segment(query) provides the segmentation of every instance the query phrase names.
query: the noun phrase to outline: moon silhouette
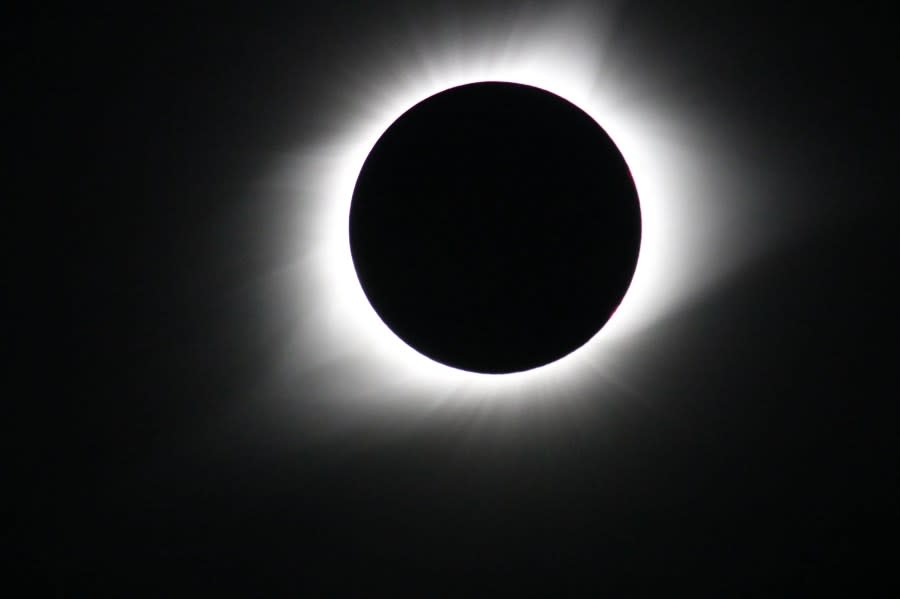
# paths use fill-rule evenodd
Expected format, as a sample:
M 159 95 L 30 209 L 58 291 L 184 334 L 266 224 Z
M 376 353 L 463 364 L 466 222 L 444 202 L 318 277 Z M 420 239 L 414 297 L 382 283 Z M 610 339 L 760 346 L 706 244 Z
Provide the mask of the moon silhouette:
M 483 82 L 454 87 L 423 100 L 398 118 L 377 141 L 362 167 L 353 194 L 349 220 L 350 250 L 358 279 L 373 309 L 391 330 L 416 351 L 447 366 L 478 373 L 500 374 L 524 371 L 557 361 L 590 341 L 610 319 L 629 287 L 640 251 L 641 221 L 639 198 L 629 168 L 614 142 L 595 120 L 573 104 L 550 92 L 522 84 Z

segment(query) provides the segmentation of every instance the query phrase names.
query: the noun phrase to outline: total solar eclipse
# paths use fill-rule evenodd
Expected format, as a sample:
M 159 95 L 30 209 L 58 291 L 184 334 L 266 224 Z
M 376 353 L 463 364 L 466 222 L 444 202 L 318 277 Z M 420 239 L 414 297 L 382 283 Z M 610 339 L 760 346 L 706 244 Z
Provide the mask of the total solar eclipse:
M 398 118 L 377 141 L 363 164 L 353 193 L 349 221 L 350 251 L 360 284 L 377 315 L 402 340 L 423 355 L 448 366 L 472 372 L 498 374 L 524 371 L 554 362 L 584 345 L 608 322 L 627 291 L 637 264 L 641 234 L 641 215 L 636 187 L 626 162 L 611 138 L 587 113 L 561 97 L 534 87 L 513 83 L 485 82 L 454 87 L 425 99 Z

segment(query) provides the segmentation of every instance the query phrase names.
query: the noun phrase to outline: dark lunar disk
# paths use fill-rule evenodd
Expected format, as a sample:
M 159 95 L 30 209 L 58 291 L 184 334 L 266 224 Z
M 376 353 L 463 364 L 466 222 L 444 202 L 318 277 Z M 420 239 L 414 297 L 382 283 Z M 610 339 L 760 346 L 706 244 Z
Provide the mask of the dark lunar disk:
M 388 327 L 415 350 L 445 365 L 480 373 L 507 373 L 526 370 L 553 362 L 583 345 L 604 326 L 621 301 L 631 281 L 639 253 L 641 225 L 638 197 L 630 171 L 614 143 L 599 125 L 580 109 L 554 94 L 526 85 L 490 82 L 455 87 L 428 98 L 401 116 L 378 140 L 364 164 L 355 187 L 350 214 L 350 242 L 355 269 L 370 303 Z

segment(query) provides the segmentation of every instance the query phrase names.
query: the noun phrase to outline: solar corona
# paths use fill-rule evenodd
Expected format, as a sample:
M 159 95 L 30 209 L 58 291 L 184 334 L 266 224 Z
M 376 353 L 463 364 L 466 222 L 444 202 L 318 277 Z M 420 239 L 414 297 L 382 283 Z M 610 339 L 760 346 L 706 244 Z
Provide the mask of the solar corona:
M 646 366 L 647 350 L 661 340 L 654 327 L 693 302 L 749 258 L 763 239 L 746 212 L 748 195 L 757 193 L 747 174 L 753 168 L 728 152 L 727 131 L 675 99 L 675 92 L 658 86 L 660 64 L 630 55 L 627 70 L 608 44 L 603 17 L 576 12 L 551 18 L 525 14 L 514 24 L 486 17 L 455 32 L 445 30 L 440 18 L 417 20 L 418 36 L 393 33 L 390 53 L 347 51 L 335 59 L 345 66 L 323 84 L 333 100 L 319 109 L 320 130 L 280 163 L 271 178 L 285 194 L 278 217 L 294 224 L 278 280 L 279 310 L 272 312 L 273 323 L 287 335 L 278 366 L 286 398 L 293 386 L 316 384 L 320 409 L 428 409 L 434 406 L 522 406 L 562 397 L 597 396 L 597 387 L 634 388 L 633 374 Z

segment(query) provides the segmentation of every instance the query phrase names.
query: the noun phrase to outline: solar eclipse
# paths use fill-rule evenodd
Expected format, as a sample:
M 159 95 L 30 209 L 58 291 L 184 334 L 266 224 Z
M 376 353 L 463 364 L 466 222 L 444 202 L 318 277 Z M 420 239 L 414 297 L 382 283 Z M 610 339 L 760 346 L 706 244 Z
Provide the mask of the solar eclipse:
M 854 585 L 889 569 L 891 556 L 870 540 L 895 514 L 896 395 L 891 386 L 890 273 L 895 272 L 893 99 L 883 76 L 889 69 L 890 13 L 815 6 L 624 3 L 395 2 L 355 4 L 309 1 L 237 15 L 158 11 L 126 19 L 119 13 L 40 11 L 38 22 L 7 19 L 13 188 L 26 207 L 12 277 L 51 283 L 49 295 L 13 283 L 10 347 L 45 368 L 8 392 L 10 406 L 42 406 L 12 445 L 22 504 L 11 539 L 20 569 L 49 590 L 101 596 L 125 588 L 271 588 L 274 595 L 377 594 L 373 587 L 425 583 L 416 594 L 466 592 L 468 588 L 639 589 L 702 587 L 717 596 L 740 589 Z
M 304 135 L 296 152 L 285 155 L 267 181 L 268 200 L 280 202 L 270 212 L 288 226 L 284 240 L 272 238 L 284 260 L 271 284 L 276 305 L 266 313 L 271 326 L 286 334 L 273 378 L 290 406 L 295 389 L 317 385 L 324 410 L 426 410 L 431 406 L 522 405 L 553 397 L 596 396 L 597 385 L 629 386 L 632 373 L 647 367 L 647 349 L 660 340 L 656 324 L 691 304 L 742 264 L 777 230 L 761 233 L 749 212 L 757 190 L 744 157 L 733 154 L 727 128 L 716 128 L 716 118 L 677 101 L 678 92 L 661 86 L 660 66 L 631 55 L 627 62 L 604 45 L 603 22 L 578 12 L 551 19 L 525 17 L 507 32 L 503 23 L 486 19 L 468 29 L 464 37 L 441 33 L 436 21 L 433 35 L 408 42 L 398 35 L 390 52 L 359 55 L 348 49 L 340 59 L 353 70 L 341 69 L 321 85 L 333 100 L 317 109 L 318 133 Z M 477 89 L 488 84 L 535 90 L 579 115 L 585 130 L 599 131 L 629 176 L 634 212 L 614 234 L 638 236 L 617 246 L 637 251 L 635 264 L 622 257 L 619 290 L 583 313 L 594 315 L 576 326 L 564 301 L 547 310 L 522 308 L 529 326 L 492 323 L 496 330 L 487 344 L 484 329 L 453 347 L 449 337 L 465 333 L 458 317 L 423 315 L 424 310 L 439 308 L 440 302 L 420 302 L 414 311 L 392 308 L 386 298 L 404 298 L 403 278 L 394 265 L 418 269 L 421 281 L 457 280 L 450 290 L 473 301 L 485 293 L 464 294 L 461 281 L 491 280 L 491 286 L 503 286 L 485 274 L 468 271 L 461 278 L 439 266 L 449 257 L 438 251 L 418 266 L 407 263 L 415 245 L 395 238 L 394 259 L 371 267 L 362 256 L 390 236 L 373 230 L 371 239 L 353 226 L 361 191 L 368 183 L 411 201 L 403 206 L 454 206 L 434 191 L 467 184 L 461 177 L 445 177 L 443 186 L 423 181 L 428 194 L 391 192 L 391 186 L 411 186 L 417 175 L 405 160 L 424 160 L 428 137 L 381 175 L 371 167 L 398 123 L 452 89 Z M 556 162 L 552 184 L 531 191 L 544 211 L 551 209 L 579 177 L 571 155 L 548 153 Z M 612 256 L 599 247 L 601 232 L 573 218 L 583 248 L 568 255 Z M 547 323 L 541 337 L 560 336 L 542 352 L 528 349 L 522 339 L 539 320 Z M 403 228 L 402 221 L 415 218 L 411 211 L 404 218 L 382 218 L 397 233 L 413 235 L 418 225 L 421 243 L 431 242 L 422 223 Z M 567 195 L 594 208 L 609 200 L 610 192 Z M 514 168 L 516 175 L 493 181 L 496 189 L 522 175 L 537 177 L 546 167 Z M 520 124 L 519 129 L 547 127 L 554 136 L 552 112 Z M 482 251 L 479 268 L 504 270 L 513 278 L 515 260 L 490 264 Z M 488 151 L 481 142 L 451 152 L 457 161 Z M 397 285 L 379 300 L 374 280 Z M 485 227 L 503 231 L 502 208 Z M 499 238 L 484 234 L 476 238 L 504 247 Z M 493 177 L 486 164 L 478 176 L 487 181 Z M 551 276 L 544 291 L 562 284 Z M 578 334 L 553 329 L 573 325 Z M 525 298 L 516 289 L 505 298 Z M 462 310 L 447 300 L 443 308 Z M 592 153 L 603 164 L 603 151 Z M 469 348 L 489 348 L 469 354 Z

